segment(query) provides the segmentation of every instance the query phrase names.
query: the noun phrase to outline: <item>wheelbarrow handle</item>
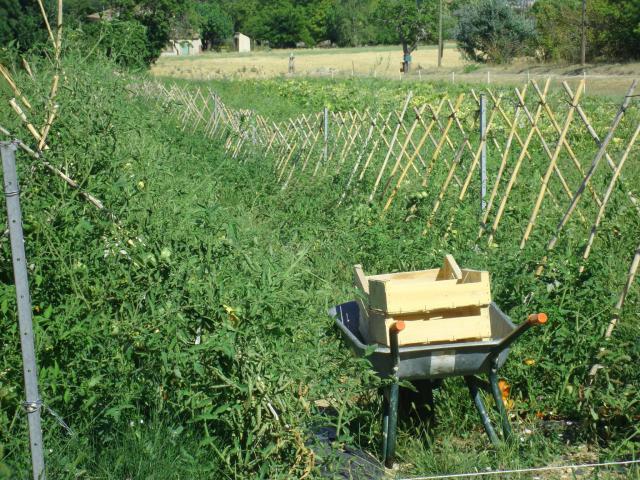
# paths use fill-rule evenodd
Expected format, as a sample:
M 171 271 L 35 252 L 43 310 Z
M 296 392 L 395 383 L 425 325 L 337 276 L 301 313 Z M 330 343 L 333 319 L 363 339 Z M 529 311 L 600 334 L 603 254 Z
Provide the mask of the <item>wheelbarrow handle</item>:
M 495 347 L 495 351 L 499 353 L 509 346 L 532 326 L 537 326 L 546 324 L 548 320 L 548 316 L 544 313 L 538 313 L 529 315 L 526 321 L 520 324 L 512 331 L 501 340 L 499 344 Z

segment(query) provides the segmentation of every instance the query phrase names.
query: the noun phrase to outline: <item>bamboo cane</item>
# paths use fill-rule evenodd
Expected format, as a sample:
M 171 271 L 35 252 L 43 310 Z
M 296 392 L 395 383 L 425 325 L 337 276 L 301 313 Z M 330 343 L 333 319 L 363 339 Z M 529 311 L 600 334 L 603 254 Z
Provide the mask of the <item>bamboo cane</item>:
M 433 107 L 429 105 L 432 115 L 431 123 L 428 125 L 425 124 L 421 115 L 420 120 L 422 126 L 425 130 L 429 129 L 429 139 L 434 148 L 436 148 L 438 143 L 431 132 L 432 128 L 432 124 L 435 124 L 441 132 L 443 130 L 443 126 L 438 117 L 441 109 L 444 104 L 445 98 L 442 98 L 435 112 L 434 114 Z M 447 134 L 446 139 L 447 144 L 455 155 L 456 149 L 453 144 L 448 135 Z M 458 185 L 458 186 L 462 186 L 462 183 L 458 177 L 454 174 L 454 179 Z M 445 160 L 447 167 L 451 167 L 448 163 L 445 158 Z M 428 166 L 423 161 L 423 167 L 425 168 Z
M 14 97 L 9 102 L 11 106 L 15 112 L 19 117 L 25 125 L 34 138 L 38 143 L 42 138 L 40 134 L 37 130 L 28 120 L 25 114 L 16 101 Z
M 416 106 L 413 107 L 413 110 L 419 123 L 419 125 L 423 125 L 423 120 L 422 122 L 421 116 L 425 108 L 426 104 L 424 104 L 419 108 Z M 409 145 L 415 152 L 416 146 L 413 140 L 412 136 L 409 136 Z M 423 167 L 427 166 L 419 152 L 417 157 Z M 401 128 L 408 137 L 408 131 L 404 123 L 401 123 Z M 397 115 L 398 115 L 398 112 L 393 112 Z
M 534 133 L 533 125 L 537 125 L 544 107 L 539 102 L 535 115 L 533 119 L 530 119 L 532 125 L 527 137 L 522 145 L 521 152 L 515 164 L 501 201 L 488 238 L 488 245 L 492 244 L 494 236 L 497 231 L 509 197 L 512 189 L 517 179 L 521 167 L 528 150 L 529 145 L 533 137 Z M 517 95 L 520 107 L 527 112 L 522 95 Z M 550 83 L 550 78 L 547 78 L 543 92 L 544 96 L 546 97 Z M 514 91 L 518 92 L 517 87 Z
M 53 107 L 51 112 L 43 129 L 41 134 L 41 138 L 38 144 L 38 150 L 41 151 L 45 147 L 47 138 L 58 110 L 58 104 L 55 104 Z
M 482 217 L 481 226 L 478 233 L 478 240 L 484 232 L 486 223 L 490 214 L 494 201 L 496 197 L 503 174 L 505 169 L 512 145 L 517 129 L 519 116 L 521 112 L 521 110 L 519 103 L 516 107 L 514 115 L 514 120 L 510 126 L 510 131 L 504 151 L 501 154 L 501 161 L 497 175 L 488 201 Z M 523 90 L 523 101 L 526 96 L 527 87 L 526 85 Z
M 566 137 L 564 139 L 564 144 L 567 152 L 581 176 L 584 177 L 584 171 L 571 146 Z M 553 127 L 559 135 L 561 132 L 560 127 L 556 120 L 553 112 L 550 108 L 547 102 L 543 102 L 544 107 Z M 601 206 L 601 201 L 590 183 L 588 186 L 597 205 Z M 531 80 L 531 82 L 538 95 L 541 93 L 535 80 Z M 573 99 L 573 96 L 569 97 Z
M 425 172 L 422 184 L 423 188 L 427 186 L 429 177 L 441 152 L 451 127 L 452 126 L 458 111 L 464 99 L 464 93 L 461 93 L 457 98 L 455 106 L 447 98 L 447 102 L 451 111 L 451 115 L 449 117 L 442 133 L 441 138 L 436 148 L 433 153 Z M 466 147 L 469 141 L 463 141 L 462 144 Z
M 328 169 L 329 165 L 333 159 L 334 153 L 338 150 L 339 146 L 340 139 L 345 137 L 343 132 L 346 124 L 341 112 L 334 115 L 334 120 L 332 123 L 338 123 L 338 129 L 333 138 L 333 147 L 330 152 L 324 167 L 324 173 L 326 176 Z M 337 116 L 338 120 L 334 121 Z
M 338 203 L 338 206 L 340 206 L 345 198 L 347 194 L 353 180 L 356 174 L 365 151 L 366 151 L 369 142 L 373 133 L 375 126 L 374 122 L 371 122 L 369 130 L 363 146 L 357 158 L 346 185 L 344 190 Z
M 606 207 L 618 179 L 631 150 L 635 143 L 640 133 L 640 124 L 639 124 L 631 138 L 628 145 L 619 162 L 616 169 L 613 174 L 606 191 L 601 205 L 590 233 L 588 241 L 583 254 L 583 263 L 578 271 L 583 272 L 584 268 L 584 263 L 588 260 L 595 236 L 598 228 L 604 215 Z
M 339 159 L 337 173 L 340 171 L 346 159 L 346 157 L 350 151 L 354 143 L 356 138 L 360 136 L 359 132 L 362 127 L 362 125 L 353 118 L 353 115 L 351 115 L 352 124 L 347 136 L 348 140 L 345 144 L 342 151 Z
M 412 156 L 407 162 L 397 181 L 395 186 L 388 198 L 386 203 L 383 209 L 383 213 L 387 211 L 393 201 L 403 182 L 410 168 L 413 164 L 416 157 L 416 153 L 421 149 L 424 143 L 429 136 L 432 128 L 435 123 L 433 120 L 422 136 L 419 141 L 418 147 Z M 451 105 L 449 101 L 450 108 Z M 445 135 L 446 138 L 446 132 Z
M 400 130 L 400 125 L 404 119 L 408 105 L 412 97 L 413 93 L 410 91 L 407 96 L 397 123 L 392 138 L 391 143 L 388 150 L 375 182 L 374 186 L 368 200 L 370 204 L 372 202 L 380 182 L 382 178 L 383 174 L 393 150 L 394 145 L 397 139 L 399 130 Z
M 40 154 L 34 151 L 21 141 L 17 140 L 18 146 L 35 159 L 39 160 L 46 169 L 53 173 L 74 189 L 77 190 L 80 196 L 100 210 L 104 210 L 105 208 L 102 202 L 92 195 L 82 190 L 77 182 L 57 168 L 48 162 L 44 160 Z M 0 126 L 0 133 L 12 138 L 12 136 L 9 131 Z
M 29 64 L 25 58 L 23 57 L 20 59 L 22 60 L 22 64 L 25 70 L 31 79 L 31 80 L 35 81 L 35 77 Z
M 400 152 L 397 156 L 395 163 L 392 168 L 389 176 L 386 182 L 382 192 L 382 196 L 384 196 L 388 187 L 390 183 L 394 177 L 400 165 L 402 159 L 405 155 L 406 150 L 415 130 L 419 124 L 419 121 L 417 115 L 411 126 L 409 130 L 401 147 Z
M 615 312 L 610 322 L 605 334 L 605 339 L 609 339 L 619 321 L 620 315 L 623 308 L 628 293 L 632 285 L 640 263 L 640 246 L 639 244 L 632 261 L 627 276 L 627 280 L 615 306 Z
M 56 41 L 49 22 L 42 0 L 37 0 L 47 31 L 53 47 L 56 51 L 57 49 L 57 43 Z
M 448 175 L 442 185 L 433 207 L 432 211 L 428 220 L 427 225 L 423 234 L 431 227 L 432 223 L 445 195 L 449 185 L 455 173 L 456 168 L 460 163 L 462 156 L 465 150 L 464 143 L 462 143 L 458 149 L 449 169 Z
M 57 36 L 56 43 L 56 60 L 59 61 L 61 53 L 62 46 L 63 22 L 63 0 L 58 0 L 57 19 L 57 33 L 56 31 Z
M 294 144 L 291 148 L 287 157 L 283 165 L 279 170 L 278 183 L 281 179 L 291 158 L 292 155 L 296 148 L 296 144 Z
M 598 148 L 601 148 L 601 141 L 597 133 L 591 124 L 587 116 L 581 106 L 579 105 L 576 110 Z M 625 178 L 621 174 L 619 181 L 620 186 L 626 194 L 630 202 L 638 212 L 640 215 L 640 202 L 635 198 L 626 185 Z M 605 150 L 605 158 L 612 171 L 615 171 L 616 165 L 610 155 Z M 572 98 L 573 93 L 569 85 L 564 83 L 565 90 Z
M 378 137 L 375 142 L 363 167 L 358 178 L 358 181 L 362 181 L 367 170 L 374 155 L 378 150 L 380 144 L 382 139 L 388 148 L 389 144 L 385 136 L 385 130 L 389 128 L 388 123 L 391 116 L 391 112 L 389 112 L 387 116 L 384 120 L 382 129 L 378 127 Z
M 599 150 L 595 156 L 590 167 L 581 184 L 574 195 L 570 205 L 556 228 L 556 232 L 547 245 L 547 250 L 552 250 L 556 244 L 560 233 L 567 223 L 576 207 L 587 184 L 593 176 L 599 164 L 605 153 L 607 148 L 615 133 L 631 101 L 633 94 L 638 83 L 638 80 L 634 80 L 631 85 L 619 110 L 614 119 L 607 135 L 601 145 Z M 540 268 L 544 268 L 541 264 Z
M 8 70 L 0 63 L 0 73 L 3 77 L 13 92 L 15 97 L 19 98 L 22 103 L 30 110 L 33 108 L 30 103 L 26 98 L 21 91 L 17 86 L 11 76 Z
M 519 248 L 523 249 L 535 224 L 536 219 L 542 204 L 546 190 L 546 187 L 551 176 L 553 174 L 556 163 L 563 146 L 566 135 L 572 122 L 576 107 L 584 90 L 584 80 L 579 85 L 575 96 L 573 97 L 572 102 L 566 117 L 564 126 L 562 130 L 555 150 L 551 159 L 543 180 L 543 184 L 540 190 L 529 221 Z

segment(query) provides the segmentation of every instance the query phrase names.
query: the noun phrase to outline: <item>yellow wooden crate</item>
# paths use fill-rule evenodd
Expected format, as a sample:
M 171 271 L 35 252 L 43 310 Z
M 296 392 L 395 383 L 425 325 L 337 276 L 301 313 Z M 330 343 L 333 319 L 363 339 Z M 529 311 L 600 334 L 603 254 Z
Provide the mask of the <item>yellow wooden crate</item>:
M 369 308 L 381 311 L 391 315 L 434 311 L 439 310 L 488 305 L 491 301 L 489 272 L 459 269 L 449 255 L 444 267 L 437 269 L 370 276 L 366 278 L 368 283 L 369 297 Z
M 478 340 L 491 338 L 491 326 L 488 307 L 463 307 L 465 308 L 405 315 L 387 316 L 383 313 L 373 310 L 368 310 L 366 324 L 367 334 L 366 338 L 369 343 L 373 342 L 389 346 L 389 329 L 393 323 L 404 320 L 405 328 L 398 335 L 399 346 L 409 345 Z
M 443 267 L 436 269 L 369 276 L 365 276 L 361 266 L 356 264 L 354 272 L 354 282 L 361 292 L 360 304 L 360 333 L 366 341 L 389 345 L 388 331 L 393 322 L 401 320 L 405 322 L 405 328 L 399 335 L 399 341 L 401 345 L 419 344 L 491 338 L 491 333 L 488 306 L 491 301 L 489 276 L 488 272 L 460 269 L 451 255 L 447 255 Z

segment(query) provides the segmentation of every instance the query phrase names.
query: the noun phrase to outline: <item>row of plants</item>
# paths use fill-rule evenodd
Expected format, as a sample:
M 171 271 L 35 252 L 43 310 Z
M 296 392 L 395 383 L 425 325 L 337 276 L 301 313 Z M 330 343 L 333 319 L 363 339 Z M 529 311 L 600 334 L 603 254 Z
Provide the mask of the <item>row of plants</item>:
M 77 432 L 69 438 L 50 415 L 43 417 L 50 478 L 295 478 L 318 475 L 332 462 L 312 447 L 313 431 L 330 425 L 337 433 L 336 449 L 349 444 L 376 453 L 380 437 L 378 381 L 366 364 L 351 357 L 326 314 L 327 307 L 352 298 L 351 265 L 361 263 L 371 272 L 415 269 L 438 264 L 444 253 L 453 253 L 462 265 L 491 270 L 494 298 L 516 320 L 537 309 L 550 313 L 549 328 L 518 343 L 503 374 L 512 386 L 517 432 L 529 431 L 515 448 L 488 449 L 462 383 L 449 380 L 437 394 L 439 422 L 428 435 L 419 424 L 403 423 L 398 452 L 407 473 L 525 465 L 558 460 L 557 451 L 570 452 L 586 441 L 608 458 L 631 455 L 637 448 L 638 374 L 634 366 L 640 354 L 634 341 L 639 297 L 634 289 L 609 349 L 600 355 L 601 335 L 620 282 L 621 261 L 639 223 L 630 217 L 615 217 L 606 244 L 591 257 L 601 273 L 577 277 L 571 241 L 541 283 L 532 279 L 536 258 L 532 251 L 479 249 L 465 232 L 476 229 L 478 212 L 469 207 L 455 235 L 422 234 L 423 222 L 407 220 L 406 206 L 399 201 L 383 222 L 376 208 L 359 203 L 336 210 L 334 184 L 309 182 L 283 192 L 273 179 L 272 158 L 259 155 L 239 160 L 226 157 L 221 144 L 197 132 L 184 131 L 172 106 L 134 95 L 137 81 L 105 62 L 83 63 L 71 55 L 63 61 L 66 81 L 60 93 L 60 116 L 46 156 L 108 206 L 110 216 L 99 211 L 22 153 L 19 162 L 42 396 Z M 0 275 L 0 466 L 9 479 L 29 472 L 26 420 L 19 404 L 24 398 L 9 244 L 3 236 Z M 540 418 L 574 420 L 580 427 L 574 445 L 549 433 Z M 587 370 L 597 357 L 609 367 L 591 386 L 585 383 Z M 23 131 L 9 110 L 0 111 L 0 124 L 14 132 Z M 35 83 L 22 82 L 31 99 L 43 96 Z M 466 456 L 451 457 L 457 439 L 463 439 Z M 366 101 L 368 91 L 350 92 L 354 104 Z M 278 98 L 275 83 L 255 87 Z M 34 64 L 39 79 L 50 75 L 45 64 Z M 290 90 L 315 88 L 291 83 Z

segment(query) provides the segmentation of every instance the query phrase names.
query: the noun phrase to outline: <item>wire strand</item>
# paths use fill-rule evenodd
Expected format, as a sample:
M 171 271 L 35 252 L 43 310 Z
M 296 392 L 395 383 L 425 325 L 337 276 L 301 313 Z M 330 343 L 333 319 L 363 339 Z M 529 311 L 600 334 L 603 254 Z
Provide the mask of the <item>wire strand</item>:
M 466 478 L 496 475 L 502 475 L 516 473 L 528 473 L 568 469 L 591 468 L 627 465 L 640 464 L 640 460 L 630 460 L 628 461 L 620 461 L 597 463 L 559 466 L 537 467 L 520 469 L 502 470 L 469 473 L 449 474 L 430 476 L 408 477 L 397 479 L 400 480 L 431 480 L 457 478 Z

